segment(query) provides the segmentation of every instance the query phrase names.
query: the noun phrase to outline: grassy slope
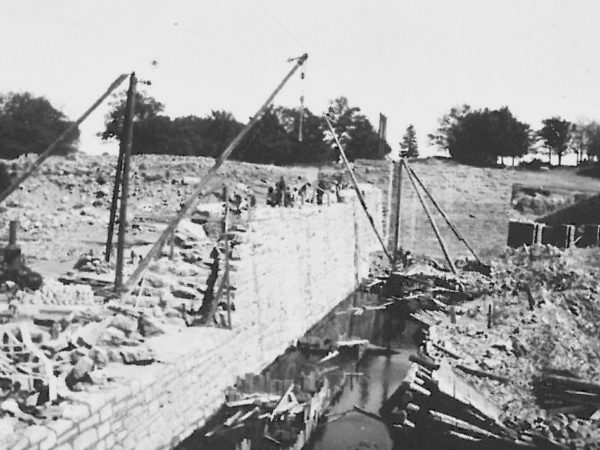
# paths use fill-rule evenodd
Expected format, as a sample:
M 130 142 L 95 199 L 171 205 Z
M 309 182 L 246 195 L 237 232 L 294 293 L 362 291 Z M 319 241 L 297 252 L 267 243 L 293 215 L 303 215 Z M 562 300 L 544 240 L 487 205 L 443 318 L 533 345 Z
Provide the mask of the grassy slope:
M 600 192 L 600 180 L 578 176 L 572 168 L 557 169 L 547 172 L 506 169 L 481 168 L 457 164 L 453 162 L 428 159 L 409 162 L 414 170 L 461 232 L 467 238 L 482 257 L 488 258 L 499 253 L 504 247 L 506 242 L 512 187 L 514 183 L 536 186 L 550 186 L 571 189 L 594 190 Z M 402 206 L 401 239 L 403 247 L 415 253 L 439 257 L 443 256 L 423 211 L 406 176 L 404 175 L 402 189 Z M 453 256 L 467 255 L 467 251 L 455 238 L 440 216 L 436 214 L 435 218 Z M 377 184 L 381 184 L 381 170 L 373 170 L 365 174 L 363 168 L 360 175 L 363 181 L 373 181 Z

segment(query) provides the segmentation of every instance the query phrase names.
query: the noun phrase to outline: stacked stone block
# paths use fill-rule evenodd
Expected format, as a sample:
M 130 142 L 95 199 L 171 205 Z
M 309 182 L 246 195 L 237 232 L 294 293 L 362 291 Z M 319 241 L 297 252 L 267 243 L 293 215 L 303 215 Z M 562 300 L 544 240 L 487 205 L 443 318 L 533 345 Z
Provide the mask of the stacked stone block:
M 223 403 L 226 389 L 234 384 L 237 377 L 249 372 L 258 373 L 351 292 L 369 270 L 369 253 L 377 248 L 377 240 L 354 194 L 349 194 L 350 201 L 326 207 L 284 208 L 259 208 L 247 231 L 240 236 L 239 260 L 232 261 L 236 290 L 233 330 L 199 327 L 170 330 L 167 334 L 148 339 L 147 343 L 154 351 L 158 362 L 147 366 L 127 366 L 111 363 L 104 372 L 116 381 L 91 392 L 72 393 L 73 398 L 62 419 L 39 426 L 30 426 L 24 432 L 14 433 L 4 445 L 13 450 L 36 449 L 82 450 L 87 449 L 171 449 L 205 423 Z M 363 185 L 367 204 L 377 224 L 381 225 L 381 195 L 377 189 Z

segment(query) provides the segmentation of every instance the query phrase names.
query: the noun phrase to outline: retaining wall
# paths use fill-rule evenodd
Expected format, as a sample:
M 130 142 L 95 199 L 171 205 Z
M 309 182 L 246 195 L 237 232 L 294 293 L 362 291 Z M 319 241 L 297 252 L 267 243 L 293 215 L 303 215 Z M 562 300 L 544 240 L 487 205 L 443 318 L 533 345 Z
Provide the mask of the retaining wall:
M 205 327 L 177 329 L 173 326 L 166 335 L 147 339 L 159 362 L 148 366 L 127 366 L 110 363 L 104 372 L 111 382 L 94 386 L 94 392 L 73 393 L 74 402 L 68 405 L 61 419 L 42 425 L 28 427 L 24 433 L 16 433 L 7 444 L 10 449 L 50 449 L 73 450 L 88 449 L 153 449 L 172 448 L 201 426 L 224 403 L 224 390 L 235 382 L 236 377 L 248 372 L 259 372 L 352 291 L 369 270 L 368 253 L 376 249 L 376 238 L 353 193 L 346 192 L 346 202 L 321 207 L 309 206 L 301 209 L 283 208 L 257 208 L 254 220 L 242 236 L 242 243 L 236 247 L 238 260 L 233 262 L 232 282 L 236 285 L 232 330 Z M 381 224 L 381 193 L 373 187 L 364 186 L 367 203 L 377 222 Z

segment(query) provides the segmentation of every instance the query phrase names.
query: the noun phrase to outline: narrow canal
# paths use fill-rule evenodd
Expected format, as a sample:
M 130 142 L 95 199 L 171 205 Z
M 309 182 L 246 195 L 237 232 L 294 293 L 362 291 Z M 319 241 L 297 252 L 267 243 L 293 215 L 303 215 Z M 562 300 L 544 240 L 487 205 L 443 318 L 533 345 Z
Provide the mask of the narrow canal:
M 354 339 L 364 339 L 381 348 L 390 348 L 392 355 L 379 352 L 345 352 L 324 362 L 319 362 L 328 354 L 326 350 L 320 352 L 308 351 L 301 346 L 291 347 L 265 370 L 273 379 L 292 380 L 317 368 L 325 372 L 330 385 L 340 386 L 326 416 L 315 430 L 305 450 L 364 450 L 369 449 L 390 450 L 395 448 L 383 423 L 356 410 L 355 406 L 377 415 L 383 401 L 397 389 L 411 365 L 407 357 L 416 350 L 413 337 L 418 328 L 416 324 L 391 317 L 388 312 L 380 310 L 369 310 L 368 305 L 377 305 L 377 295 L 356 292 L 343 301 L 309 331 L 299 342 L 318 341 L 325 344 Z M 196 432 L 179 446 L 179 450 L 211 449 L 234 450 L 239 447 L 239 437 L 232 432 L 219 439 L 207 439 L 204 435 L 227 418 L 226 411 L 222 410 L 202 429 Z

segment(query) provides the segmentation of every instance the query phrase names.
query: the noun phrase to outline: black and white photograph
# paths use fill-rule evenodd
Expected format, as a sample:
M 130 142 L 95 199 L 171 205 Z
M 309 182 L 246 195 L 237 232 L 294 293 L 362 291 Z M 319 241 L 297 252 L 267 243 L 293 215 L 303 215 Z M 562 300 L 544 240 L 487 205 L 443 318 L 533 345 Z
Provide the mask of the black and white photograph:
M 0 450 L 600 450 L 600 2 L 592 0 L 127 0 L 0 0 Z

